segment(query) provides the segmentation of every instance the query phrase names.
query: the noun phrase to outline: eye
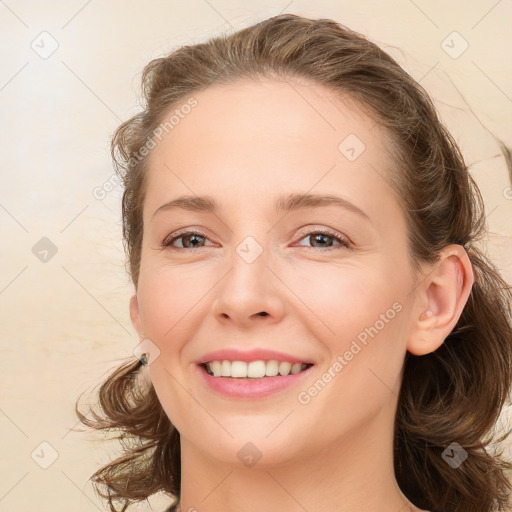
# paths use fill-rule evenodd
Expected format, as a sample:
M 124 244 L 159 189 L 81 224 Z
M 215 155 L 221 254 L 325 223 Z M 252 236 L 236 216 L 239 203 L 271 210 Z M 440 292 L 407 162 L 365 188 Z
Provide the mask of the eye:
M 178 249 L 190 249 L 205 247 L 205 241 L 209 239 L 200 232 L 190 231 L 186 231 L 170 237 L 164 240 L 161 245 L 163 247 L 171 247 Z M 347 248 L 351 245 L 349 241 L 328 230 L 319 230 L 315 231 L 312 231 L 305 235 L 300 241 L 307 239 L 309 239 L 312 244 L 311 248 L 322 248 L 331 250 L 334 247 L 338 246 Z M 181 246 L 173 245 L 177 240 L 181 240 Z M 334 245 L 333 241 L 338 243 Z
M 311 246 L 314 248 L 323 248 L 332 249 L 334 245 L 332 241 L 339 242 L 336 245 L 347 248 L 351 245 L 347 240 L 328 230 L 310 231 L 306 236 L 301 239 L 302 240 L 308 239 L 313 245 Z
M 161 243 L 162 247 L 172 246 L 179 249 L 191 249 L 204 246 L 204 241 L 202 246 L 201 244 L 201 239 L 207 240 L 207 237 L 201 233 L 193 231 L 186 231 L 166 239 Z M 175 246 L 173 242 L 182 239 L 181 246 Z

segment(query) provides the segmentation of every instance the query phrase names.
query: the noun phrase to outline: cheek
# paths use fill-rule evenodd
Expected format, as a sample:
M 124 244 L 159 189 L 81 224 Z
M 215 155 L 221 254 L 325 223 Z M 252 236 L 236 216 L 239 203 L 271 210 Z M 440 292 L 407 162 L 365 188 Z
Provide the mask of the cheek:
M 192 390 L 188 388 L 186 378 L 182 374 L 175 371 L 176 366 L 168 363 L 166 355 L 163 352 L 163 357 L 158 358 L 155 362 L 150 365 L 149 370 L 150 379 L 159 401 L 160 405 L 175 428 L 183 435 L 188 435 L 202 429 L 198 426 L 208 425 L 211 431 L 216 427 L 211 424 L 211 420 L 204 408 L 198 406 L 198 402 L 194 398 L 194 394 Z
M 199 322 L 198 315 L 204 315 L 204 297 L 207 290 L 212 286 L 203 280 L 208 277 L 191 264 L 189 271 L 185 265 L 181 267 L 162 266 L 140 276 L 138 295 L 145 336 L 154 342 L 160 350 L 159 356 L 149 367 L 149 374 L 160 403 L 166 414 L 177 429 L 184 432 L 189 431 L 197 421 L 204 423 L 205 419 L 191 397 L 188 389 L 188 369 L 182 366 L 183 352 L 189 340 L 194 338 Z
M 176 340 L 186 327 L 199 309 L 207 291 L 212 288 L 214 283 L 209 283 L 209 276 L 196 266 L 190 265 L 188 270 L 185 265 L 181 267 L 162 267 L 140 275 L 138 293 L 139 303 L 144 331 L 147 337 L 164 342 L 172 339 Z
M 383 286 L 370 288 L 372 293 L 360 288 L 350 296 L 337 292 L 337 305 L 325 303 L 325 309 L 331 321 L 330 326 L 336 333 L 322 340 L 329 354 L 319 371 L 302 389 L 298 400 L 302 408 L 304 421 L 310 424 L 308 428 L 313 431 L 321 420 L 325 438 L 336 439 L 343 433 L 367 424 L 375 418 L 384 407 L 396 399 L 399 393 L 405 349 L 406 308 L 398 298 L 398 294 Z M 333 419 L 326 423 L 325 418 Z M 340 413 L 333 416 L 332 411 Z
M 314 331 L 317 338 L 324 346 L 328 355 L 322 366 L 321 370 L 337 377 L 332 379 L 326 374 L 326 378 L 333 382 L 333 394 L 326 393 L 323 398 L 329 401 L 350 389 L 359 391 L 344 398 L 349 402 L 354 399 L 353 407 L 363 398 L 369 404 L 383 400 L 391 388 L 398 393 L 400 370 L 405 356 L 406 318 L 407 314 L 405 300 L 406 280 L 398 276 L 389 281 L 390 270 L 376 264 L 363 268 L 342 269 L 338 273 L 330 271 L 323 279 L 316 279 L 317 286 L 311 288 L 309 295 L 304 295 L 303 301 L 315 312 L 319 312 L 318 319 L 311 315 L 314 320 L 314 325 L 322 325 Z
M 390 274 L 377 265 L 369 266 L 334 268 L 326 265 L 325 269 L 318 269 L 313 272 L 295 278 L 297 295 L 307 307 L 303 308 L 305 314 L 325 331 L 324 339 L 332 339 L 332 349 L 342 349 L 345 343 L 376 324 L 379 331 L 383 331 L 397 315 L 397 310 L 401 307 L 393 304 L 397 303 L 403 295 L 403 285 L 397 278 L 391 282 L 385 276 Z

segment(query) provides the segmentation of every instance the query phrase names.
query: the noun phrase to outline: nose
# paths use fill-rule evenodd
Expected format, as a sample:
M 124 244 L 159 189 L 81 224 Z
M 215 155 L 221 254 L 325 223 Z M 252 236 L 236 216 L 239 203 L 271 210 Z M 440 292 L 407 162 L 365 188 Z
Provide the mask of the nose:
M 271 263 L 270 250 L 266 248 L 254 259 L 254 252 L 249 258 L 247 254 L 255 250 L 254 246 L 241 244 L 231 256 L 231 267 L 216 288 L 216 295 L 212 307 L 214 315 L 220 322 L 235 324 L 243 329 L 257 324 L 255 322 L 278 323 L 282 318 L 285 310 L 283 284 L 276 275 L 275 271 L 269 267 Z M 244 251 L 248 246 L 250 251 Z

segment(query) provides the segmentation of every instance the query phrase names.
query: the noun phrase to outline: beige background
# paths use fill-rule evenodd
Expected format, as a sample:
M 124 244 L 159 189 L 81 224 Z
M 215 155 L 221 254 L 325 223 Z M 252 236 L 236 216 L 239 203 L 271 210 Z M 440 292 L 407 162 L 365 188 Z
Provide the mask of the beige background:
M 0 96 L 2 144 L 0 203 L 1 238 L 0 271 L 1 370 L 0 429 L 0 510 L 4 512 L 56 512 L 104 510 L 87 479 L 113 451 L 85 434 L 70 431 L 76 423 L 73 407 L 78 394 L 96 385 L 105 373 L 130 354 L 137 342 L 128 314 L 128 302 L 132 289 L 125 271 L 120 226 L 120 186 L 116 186 L 100 201 L 92 192 L 112 177 L 108 143 L 114 128 L 138 110 L 140 71 L 149 60 L 181 44 L 198 42 L 221 31 L 232 31 L 281 12 L 333 18 L 367 35 L 390 52 L 431 93 L 442 116 L 461 145 L 486 201 L 491 236 L 487 247 L 508 280 L 512 281 L 512 198 L 505 161 L 491 132 L 512 147 L 512 77 L 510 66 L 512 3 L 503 0 L 453 1 L 400 0 L 395 2 L 363 1 L 238 1 L 216 0 L 163 1 L 75 0 L 69 2 L 0 0 Z M 43 263 L 31 250 L 45 236 L 58 248 L 56 254 Z M 152 500 L 153 510 L 161 510 L 157 500 Z M 138 510 L 152 510 L 150 502 Z M 469 48 L 454 59 L 467 43 Z

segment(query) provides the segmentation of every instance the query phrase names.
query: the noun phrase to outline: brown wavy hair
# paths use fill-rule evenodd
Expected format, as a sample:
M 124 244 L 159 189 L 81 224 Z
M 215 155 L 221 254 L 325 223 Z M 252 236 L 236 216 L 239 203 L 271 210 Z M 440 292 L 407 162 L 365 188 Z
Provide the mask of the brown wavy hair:
M 111 146 L 115 168 L 125 187 L 122 200 L 123 240 L 131 279 L 137 288 L 143 233 L 143 208 L 148 158 L 143 149 L 166 114 L 187 98 L 212 84 L 234 83 L 237 79 L 270 77 L 307 79 L 353 99 L 390 135 L 396 170 L 391 179 L 407 220 L 410 257 L 414 265 L 437 262 L 440 250 L 451 243 L 465 246 L 475 273 L 475 284 L 457 325 L 437 350 L 421 357 L 406 353 L 395 424 L 394 447 L 395 476 L 404 495 L 419 508 L 440 512 L 484 512 L 509 510 L 510 472 L 512 466 L 496 448 L 511 432 L 496 440 L 495 427 L 510 390 L 512 361 L 512 290 L 478 244 L 487 233 L 483 199 L 465 163 L 459 147 L 440 120 L 428 94 L 394 59 L 365 37 L 330 19 L 311 19 L 284 13 L 228 35 L 220 35 L 203 43 L 180 47 L 165 57 L 154 59 L 142 71 L 144 110 L 117 127 Z M 180 497 L 180 435 L 163 411 L 151 382 L 140 380 L 141 363 L 132 357 L 112 372 L 100 387 L 91 420 L 75 408 L 84 425 L 115 434 L 122 441 L 123 455 L 96 471 L 91 478 L 99 495 L 108 500 L 111 511 L 117 512 L 162 490 L 178 502 Z M 454 470 L 443 459 L 442 452 L 455 441 L 469 454 L 460 467 Z

